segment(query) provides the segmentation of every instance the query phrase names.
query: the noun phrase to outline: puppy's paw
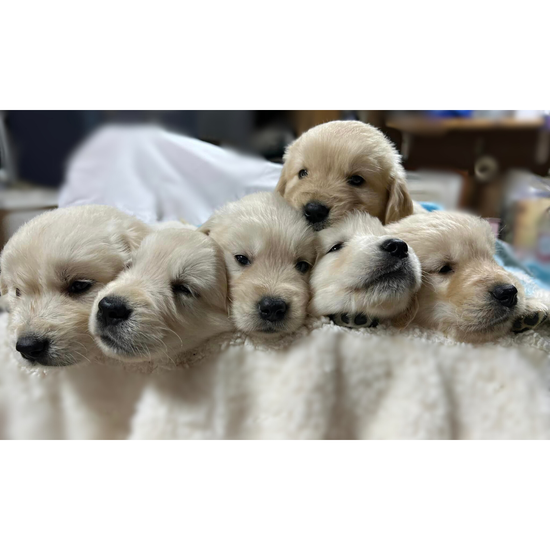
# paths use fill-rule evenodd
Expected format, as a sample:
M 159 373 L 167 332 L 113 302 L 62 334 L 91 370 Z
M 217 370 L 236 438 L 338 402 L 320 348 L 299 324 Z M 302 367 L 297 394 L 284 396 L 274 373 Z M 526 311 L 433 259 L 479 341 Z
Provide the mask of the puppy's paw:
M 352 329 L 357 328 L 373 328 L 377 327 L 379 323 L 378 319 L 374 318 L 362 313 L 340 313 L 329 315 L 330 320 L 336 325 Z
M 526 303 L 527 308 L 526 312 L 515 320 L 512 327 L 512 331 L 515 333 L 521 333 L 529 330 L 533 330 L 545 322 L 548 317 L 548 310 L 546 306 L 539 302 L 534 300 L 528 300 L 527 305 Z

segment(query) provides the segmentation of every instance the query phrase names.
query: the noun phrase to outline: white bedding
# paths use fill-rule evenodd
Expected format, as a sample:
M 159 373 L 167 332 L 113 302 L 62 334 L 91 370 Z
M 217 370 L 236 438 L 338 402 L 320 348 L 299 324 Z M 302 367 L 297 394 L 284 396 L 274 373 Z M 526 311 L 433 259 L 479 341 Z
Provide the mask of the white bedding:
M 85 204 L 104 204 L 116 207 L 125 212 L 135 215 L 146 222 L 169 221 L 183 218 L 190 223 L 197 226 L 205 222 L 217 208 L 229 201 L 237 200 L 250 193 L 274 190 L 283 166 L 257 158 L 247 156 L 191 138 L 174 134 L 153 126 L 106 126 L 94 134 L 76 153 L 69 164 L 59 203 L 61 207 Z
M 2 437 L 21 439 L 42 438 L 220 439 L 308 439 L 331 438 L 385 439 L 396 438 L 419 439 L 546 439 L 550 434 L 550 395 L 548 389 L 550 333 L 539 334 L 531 332 L 504 338 L 496 345 L 473 346 L 453 343 L 435 332 L 411 329 L 401 333 L 392 330 L 366 329 L 351 331 L 318 321 L 277 346 L 268 347 L 239 337 L 219 338 L 189 355 L 186 367 L 145 372 L 125 372 L 120 364 L 88 365 L 75 369 L 49 369 L 46 374 L 30 374 L 18 367 L 4 337 L 0 351 L 0 376 Z M 5 335 L 6 315 L 0 315 L 0 335 Z

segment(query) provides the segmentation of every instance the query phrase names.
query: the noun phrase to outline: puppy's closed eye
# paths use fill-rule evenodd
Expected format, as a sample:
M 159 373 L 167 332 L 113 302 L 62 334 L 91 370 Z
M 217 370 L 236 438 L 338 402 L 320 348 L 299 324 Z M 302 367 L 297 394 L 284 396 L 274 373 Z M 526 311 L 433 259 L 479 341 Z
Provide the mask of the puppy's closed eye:
M 339 242 L 333 246 L 328 250 L 327 254 L 330 253 L 335 252 L 343 248 L 344 244 L 343 242 Z
M 189 286 L 183 283 L 179 282 L 176 282 L 172 284 L 172 290 L 175 295 L 194 296 L 194 294 Z
M 67 290 L 70 295 L 80 295 L 85 293 L 93 287 L 94 281 L 88 280 L 78 280 L 72 282 L 69 286 Z
M 358 175 L 353 175 L 348 178 L 348 184 L 352 185 L 357 187 L 363 184 L 365 181 L 363 177 Z
M 445 264 L 436 272 L 440 274 L 445 274 L 449 273 L 453 271 L 453 267 L 449 264 Z

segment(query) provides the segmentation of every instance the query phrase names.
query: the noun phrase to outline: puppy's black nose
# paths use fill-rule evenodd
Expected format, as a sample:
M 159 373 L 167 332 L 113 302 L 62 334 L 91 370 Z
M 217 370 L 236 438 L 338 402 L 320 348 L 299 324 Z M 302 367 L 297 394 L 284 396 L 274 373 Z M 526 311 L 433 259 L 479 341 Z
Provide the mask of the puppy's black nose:
M 16 344 L 16 350 L 26 359 L 32 361 L 38 360 L 46 354 L 49 347 L 49 340 L 39 338 L 35 336 L 26 336 L 19 339 Z
M 493 297 L 500 303 L 506 307 L 510 308 L 514 307 L 517 303 L 517 288 L 510 284 L 506 285 L 501 285 L 497 286 L 490 292 Z
M 131 316 L 132 311 L 122 299 L 117 297 L 109 296 L 101 300 L 98 305 L 98 320 L 106 326 L 110 326 L 115 325 L 127 320 Z
M 404 259 L 408 254 L 408 245 L 403 241 L 399 239 L 388 239 L 381 244 L 381 248 L 395 257 L 400 259 Z
M 265 297 L 257 304 L 261 319 L 274 322 L 283 320 L 286 314 L 288 307 L 286 302 L 279 298 Z
M 328 216 L 330 210 L 331 209 L 321 203 L 317 202 L 310 202 L 305 205 L 304 210 L 304 214 L 309 223 L 313 224 L 321 222 L 325 220 Z

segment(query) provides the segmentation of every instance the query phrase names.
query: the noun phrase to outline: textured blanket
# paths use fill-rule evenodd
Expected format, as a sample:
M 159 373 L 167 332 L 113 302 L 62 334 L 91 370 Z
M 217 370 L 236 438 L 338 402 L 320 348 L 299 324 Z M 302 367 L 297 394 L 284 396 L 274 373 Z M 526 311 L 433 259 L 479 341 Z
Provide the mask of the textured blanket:
M 413 439 L 456 438 L 464 439 L 511 438 L 546 439 L 550 434 L 550 397 L 548 390 L 550 332 L 530 332 L 507 337 L 492 345 L 474 346 L 454 343 L 436 332 L 413 328 L 403 332 L 380 328 L 351 331 L 318 320 L 288 339 L 270 347 L 237 336 L 214 340 L 188 356 L 185 367 L 142 365 L 133 369 L 114 363 L 30 374 L 17 366 L 5 344 L 0 347 L 0 395 L 3 438 L 56 438 L 213 439 L 217 438 L 284 439 L 354 438 L 367 439 L 409 438 Z M 1 315 L 0 332 L 5 333 L 6 315 Z

